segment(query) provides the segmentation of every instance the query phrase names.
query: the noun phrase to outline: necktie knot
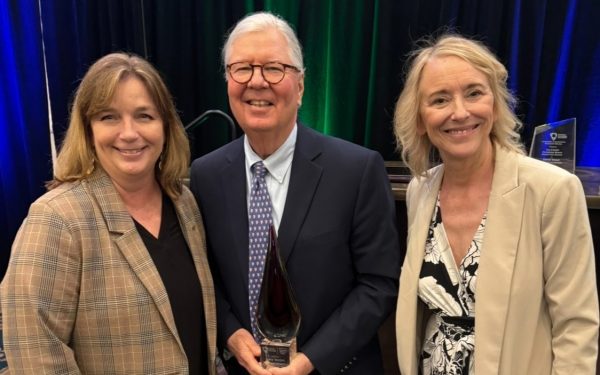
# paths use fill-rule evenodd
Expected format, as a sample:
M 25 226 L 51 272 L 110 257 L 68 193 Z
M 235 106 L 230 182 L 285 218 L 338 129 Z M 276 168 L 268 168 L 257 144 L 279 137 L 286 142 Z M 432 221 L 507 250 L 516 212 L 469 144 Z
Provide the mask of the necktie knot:
M 267 172 L 267 170 L 262 161 L 258 161 L 253 164 L 251 168 L 252 170 L 253 175 L 257 178 L 263 179 L 265 176 Z

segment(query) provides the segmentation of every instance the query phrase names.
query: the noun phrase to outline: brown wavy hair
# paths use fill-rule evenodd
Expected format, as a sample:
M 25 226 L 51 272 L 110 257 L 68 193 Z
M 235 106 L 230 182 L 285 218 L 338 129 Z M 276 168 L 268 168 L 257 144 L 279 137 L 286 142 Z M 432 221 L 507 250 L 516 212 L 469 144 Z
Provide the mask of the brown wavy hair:
M 96 161 L 91 126 L 91 118 L 109 106 L 117 86 L 125 77 L 134 76 L 142 81 L 157 108 L 164 125 L 165 143 L 160 160 L 160 169 L 157 162 L 156 172 L 157 180 L 165 192 L 173 199 L 179 196 L 182 190 L 182 178 L 187 175 L 190 159 L 190 149 L 188 139 L 176 109 L 171 95 L 157 70 L 147 61 L 135 55 L 123 53 L 111 53 L 97 60 L 88 70 L 76 91 L 71 109 L 69 126 L 57 157 L 53 180 L 46 185 L 51 189 L 65 182 L 84 179 L 94 170 Z

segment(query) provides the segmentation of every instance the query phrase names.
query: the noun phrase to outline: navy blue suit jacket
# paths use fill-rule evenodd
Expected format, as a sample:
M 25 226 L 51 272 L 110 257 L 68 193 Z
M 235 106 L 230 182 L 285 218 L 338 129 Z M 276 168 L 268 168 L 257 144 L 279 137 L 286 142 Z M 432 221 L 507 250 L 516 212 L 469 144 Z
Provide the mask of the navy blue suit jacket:
M 395 208 L 388 178 L 379 153 L 336 138 L 326 136 L 299 124 L 287 197 L 278 233 L 280 248 L 301 311 L 302 321 L 298 337 L 298 350 L 307 355 L 317 370 L 315 374 L 333 374 L 342 371 L 346 374 L 383 374 L 377 335 L 378 327 L 393 310 L 396 302 L 400 260 L 395 218 Z M 203 214 L 216 293 L 219 343 L 222 349 L 228 337 L 241 327 L 250 331 L 248 299 L 248 246 L 247 191 L 243 138 L 240 138 L 194 161 L 191 170 L 191 187 Z M 229 374 L 244 373 L 238 365 L 233 363 Z

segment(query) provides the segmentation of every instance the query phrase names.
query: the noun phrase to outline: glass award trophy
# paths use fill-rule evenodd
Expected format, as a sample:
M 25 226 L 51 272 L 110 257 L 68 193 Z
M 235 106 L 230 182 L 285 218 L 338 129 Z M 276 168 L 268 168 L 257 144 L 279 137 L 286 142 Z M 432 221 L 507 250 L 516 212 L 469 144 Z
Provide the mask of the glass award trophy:
M 261 364 L 264 368 L 275 367 L 286 367 L 297 353 L 296 338 L 301 319 L 299 309 L 283 262 L 280 254 L 279 247 L 274 228 L 271 224 L 269 245 L 265 263 L 263 278 L 258 302 L 256 315 L 258 329 L 264 338 L 261 344 Z
M 573 118 L 546 124 L 535 127 L 532 141 L 529 156 L 558 166 L 572 173 L 575 172 L 576 133 L 576 119 Z

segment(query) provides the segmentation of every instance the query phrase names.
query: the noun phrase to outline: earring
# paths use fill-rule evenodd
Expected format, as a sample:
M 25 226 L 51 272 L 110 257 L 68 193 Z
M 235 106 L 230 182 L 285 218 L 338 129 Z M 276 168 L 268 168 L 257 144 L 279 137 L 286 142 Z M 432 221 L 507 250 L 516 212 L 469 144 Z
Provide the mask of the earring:
M 85 175 L 88 176 L 92 174 L 95 169 L 95 158 L 92 158 L 90 164 L 86 170 Z
M 161 170 L 162 170 L 164 154 L 162 153 L 161 153 L 159 158 L 158 165 L 158 169 Z

